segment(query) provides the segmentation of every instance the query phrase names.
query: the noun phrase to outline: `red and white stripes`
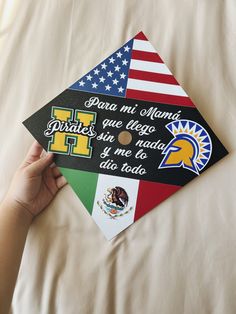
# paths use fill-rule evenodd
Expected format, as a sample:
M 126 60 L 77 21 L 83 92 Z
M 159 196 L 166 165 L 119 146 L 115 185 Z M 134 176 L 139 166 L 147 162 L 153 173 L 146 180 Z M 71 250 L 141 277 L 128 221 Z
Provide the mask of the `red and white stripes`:
M 178 83 L 168 68 L 164 63 L 158 54 L 142 32 L 138 33 L 134 39 L 132 52 L 129 72 L 127 85 L 126 96 L 127 98 L 131 98 L 162 103 L 184 106 L 188 106 L 195 107 L 190 99 L 183 89 Z

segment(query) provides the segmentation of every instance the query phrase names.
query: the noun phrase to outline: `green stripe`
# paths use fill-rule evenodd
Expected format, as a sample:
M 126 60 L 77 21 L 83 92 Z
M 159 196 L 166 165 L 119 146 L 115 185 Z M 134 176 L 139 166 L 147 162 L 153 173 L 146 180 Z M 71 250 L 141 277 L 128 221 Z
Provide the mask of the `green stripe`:
M 93 206 L 95 195 L 97 185 L 98 175 L 99 174 L 91 172 L 59 167 L 61 168 L 59 168 L 61 172 L 74 191 L 80 199 L 88 211 L 90 215 L 92 214 Z

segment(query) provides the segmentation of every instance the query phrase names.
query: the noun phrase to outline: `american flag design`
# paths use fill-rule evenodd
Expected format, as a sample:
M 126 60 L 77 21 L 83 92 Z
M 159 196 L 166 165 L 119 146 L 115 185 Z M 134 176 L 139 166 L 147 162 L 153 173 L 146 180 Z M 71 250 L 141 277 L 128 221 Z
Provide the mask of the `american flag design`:
M 191 100 L 170 71 L 152 45 L 148 40 L 144 34 L 140 31 L 134 38 L 129 41 L 76 82 L 69 88 L 71 89 L 129 98 L 163 103 L 174 104 L 181 106 L 186 106 L 195 107 Z

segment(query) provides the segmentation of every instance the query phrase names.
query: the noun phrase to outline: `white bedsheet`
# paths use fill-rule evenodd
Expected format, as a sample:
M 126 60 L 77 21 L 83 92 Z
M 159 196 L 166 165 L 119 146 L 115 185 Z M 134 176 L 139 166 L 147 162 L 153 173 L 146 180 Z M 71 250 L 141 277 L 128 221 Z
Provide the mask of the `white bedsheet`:
M 236 130 L 236 5 L 235 0 L 196 1 L 178 0 L 112 0 L 88 1 L 52 0 L 38 1 L 0 0 L 0 183 L 0 198 L 4 195 L 12 175 L 28 149 L 33 139 L 20 122 L 41 107 L 141 30 L 145 33 L 214 131 L 230 152 L 228 156 L 145 216 L 110 242 L 106 240 L 70 187 L 65 187 L 57 196 L 51 205 L 34 222 L 29 232 L 12 304 L 12 313 L 17 314 L 156 314 L 236 314 L 236 208 L 235 204 L 236 178 Z

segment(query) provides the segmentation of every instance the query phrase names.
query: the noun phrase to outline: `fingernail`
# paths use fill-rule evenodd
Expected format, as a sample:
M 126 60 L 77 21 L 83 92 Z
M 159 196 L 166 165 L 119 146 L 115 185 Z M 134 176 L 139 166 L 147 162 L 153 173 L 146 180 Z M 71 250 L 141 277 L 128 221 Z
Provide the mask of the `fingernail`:
M 45 153 L 44 157 L 42 158 L 51 158 L 53 155 L 53 153 L 47 153 L 49 152 Z

